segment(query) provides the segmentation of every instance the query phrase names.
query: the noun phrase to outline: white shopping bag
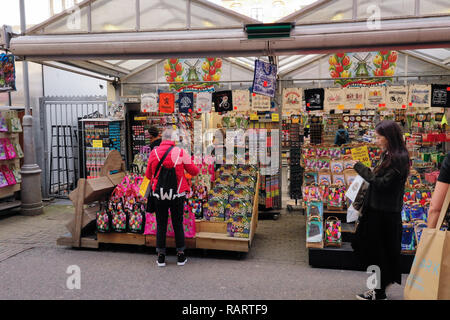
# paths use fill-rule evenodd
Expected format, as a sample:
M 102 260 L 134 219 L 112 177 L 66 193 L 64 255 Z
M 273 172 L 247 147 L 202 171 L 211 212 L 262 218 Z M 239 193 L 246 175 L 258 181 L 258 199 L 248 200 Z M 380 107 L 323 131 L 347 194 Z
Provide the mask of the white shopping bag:
M 357 221 L 360 215 L 360 211 L 356 210 L 353 206 L 354 205 L 350 205 L 348 209 L 347 208 L 347 213 L 346 222 L 349 223 L 356 221 Z

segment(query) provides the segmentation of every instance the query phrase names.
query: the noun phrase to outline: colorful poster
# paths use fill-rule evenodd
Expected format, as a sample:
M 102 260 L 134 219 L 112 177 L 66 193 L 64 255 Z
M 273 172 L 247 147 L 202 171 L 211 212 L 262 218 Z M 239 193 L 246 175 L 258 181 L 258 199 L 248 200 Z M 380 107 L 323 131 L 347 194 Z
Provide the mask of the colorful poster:
M 15 60 L 13 55 L 5 54 L 0 54 L 0 92 L 14 91 L 16 90 L 15 81 Z
M 271 107 L 271 100 L 269 96 L 262 95 L 256 94 L 254 93 L 252 96 L 252 110 L 254 111 L 258 111 L 263 112 L 270 111 Z
M 309 111 L 323 110 L 324 108 L 324 97 L 325 93 L 324 89 L 320 88 L 318 89 L 307 89 L 304 91 L 305 97 L 306 106 L 306 110 Z
M 411 107 L 426 109 L 430 109 L 431 107 L 431 85 L 410 85 L 409 88 L 409 100 Z
M 366 91 L 361 88 L 346 88 L 344 89 L 345 101 L 344 103 L 345 109 L 356 109 L 356 106 L 364 105 L 365 101 L 365 92 Z
M 188 92 L 195 92 L 214 91 L 214 84 L 218 84 L 221 78 L 222 68 L 222 58 L 210 58 L 192 59 L 183 59 L 173 58 L 167 59 L 164 65 L 164 69 L 167 83 L 171 85 L 168 87 L 172 90 Z
M 434 84 L 432 84 L 432 92 L 431 103 L 431 107 L 446 108 L 450 108 L 450 85 Z
M 200 92 L 195 95 L 197 95 L 196 100 L 196 112 L 199 113 L 207 113 L 211 112 L 212 108 L 212 94 L 209 92 Z
M 386 92 L 387 98 L 387 107 L 393 109 L 406 109 L 407 105 L 408 97 L 408 88 L 405 86 L 391 86 L 386 88 L 387 94 Z
M 240 112 L 245 112 L 250 111 L 250 94 L 249 90 L 233 90 L 232 94 L 233 102 L 233 111 Z
M 327 88 L 326 90 L 325 88 L 324 108 L 326 111 L 333 110 L 331 109 L 337 110 L 339 106 L 344 104 L 345 102 L 345 93 L 343 89 L 341 88 Z
M 178 101 L 179 109 L 180 113 L 191 113 L 194 109 L 194 94 L 191 92 L 180 92 L 179 95 Z
M 284 88 L 283 91 L 283 114 L 300 114 L 302 105 L 303 97 L 303 92 L 301 88 Z
M 146 94 L 142 94 L 141 97 L 141 112 L 145 113 L 152 112 L 158 112 L 158 97 L 156 93 L 148 93 Z
M 378 84 L 385 83 L 387 80 L 392 82 L 392 78 L 395 74 L 397 65 L 398 53 L 395 51 L 383 50 L 385 51 L 372 52 L 344 53 L 342 52 L 329 56 L 330 74 L 331 78 L 336 78 L 335 83 L 345 87 L 356 84 L 364 86 L 372 86 Z
M 123 103 L 119 101 L 113 102 L 111 101 L 107 103 L 108 109 L 108 118 L 112 120 L 124 120 L 125 118 L 125 108 L 124 103 Z
M 176 96 L 172 93 L 160 93 L 159 104 L 159 111 L 162 113 L 174 113 L 175 97 Z
M 215 113 L 216 112 L 228 112 L 233 110 L 232 103 L 232 91 L 228 90 L 226 91 L 214 92 L 212 95 L 212 100 L 214 104 Z
M 374 87 L 369 87 L 365 89 L 365 108 L 377 108 L 381 106 L 381 107 L 386 105 L 386 87 L 382 86 L 378 86 Z
M 276 90 L 277 70 L 277 66 L 260 60 L 256 60 L 255 63 L 254 75 L 253 86 L 253 92 L 257 94 L 268 96 L 273 98 L 275 96 Z

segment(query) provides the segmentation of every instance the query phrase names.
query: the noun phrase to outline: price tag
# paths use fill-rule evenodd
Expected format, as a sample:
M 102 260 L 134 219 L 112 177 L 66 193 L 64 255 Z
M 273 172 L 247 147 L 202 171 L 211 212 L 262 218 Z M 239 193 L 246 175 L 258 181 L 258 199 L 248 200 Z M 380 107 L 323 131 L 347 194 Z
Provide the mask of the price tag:
M 93 140 L 93 142 L 92 140 L 93 148 L 103 148 L 103 140 Z
M 147 117 L 134 117 L 134 120 L 137 121 L 143 121 L 147 120 Z
M 345 106 L 341 104 L 342 105 L 339 105 L 337 106 L 338 110 L 344 110 Z
M 353 148 L 352 147 L 351 152 L 353 160 L 362 162 L 362 163 L 368 167 L 371 167 L 371 162 L 370 160 L 367 146 L 362 146 L 364 147 Z
M 292 118 L 292 123 L 294 124 L 298 124 L 300 119 L 295 117 L 296 118 Z
M 277 113 L 272 113 L 271 115 L 273 123 L 274 122 L 279 122 L 279 114 Z
M 356 107 L 356 109 L 363 109 L 364 105 L 363 107 L 363 104 L 357 104 Z
M 254 120 L 258 121 L 259 119 L 258 115 L 254 113 L 250 114 L 250 120 Z

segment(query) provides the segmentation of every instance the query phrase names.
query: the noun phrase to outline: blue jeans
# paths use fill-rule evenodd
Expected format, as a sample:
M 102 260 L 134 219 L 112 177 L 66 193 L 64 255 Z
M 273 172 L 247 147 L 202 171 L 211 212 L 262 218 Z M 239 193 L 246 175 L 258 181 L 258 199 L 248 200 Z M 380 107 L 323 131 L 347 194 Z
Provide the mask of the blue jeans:
M 176 246 L 178 252 L 184 251 L 185 247 L 185 238 L 183 224 L 184 209 L 185 197 L 181 197 L 173 200 L 156 200 L 156 208 L 157 232 L 156 251 L 159 253 L 166 254 L 166 237 L 168 221 L 168 209 L 170 208 L 172 224 L 174 229 Z

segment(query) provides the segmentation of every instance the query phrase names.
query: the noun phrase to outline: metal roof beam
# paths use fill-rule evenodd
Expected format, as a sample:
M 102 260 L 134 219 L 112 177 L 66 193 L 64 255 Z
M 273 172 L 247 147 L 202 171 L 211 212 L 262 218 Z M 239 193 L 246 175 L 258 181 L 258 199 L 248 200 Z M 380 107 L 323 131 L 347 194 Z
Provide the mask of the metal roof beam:
M 241 28 L 151 32 L 115 33 L 80 35 L 31 35 L 19 36 L 11 39 L 10 50 L 13 54 L 41 60 L 76 60 L 133 59 L 161 59 L 169 57 L 203 57 L 208 56 L 227 57 L 231 56 L 244 57 L 258 57 L 274 55 L 295 55 L 331 53 L 336 51 L 355 52 L 381 49 L 404 50 L 424 48 L 441 48 L 450 46 L 450 19 L 447 17 L 419 18 L 388 20 L 381 21 L 381 30 L 369 30 L 365 22 L 347 22 L 328 24 L 320 24 L 295 27 L 290 38 L 248 40 L 245 31 Z
M 424 62 L 429 63 L 441 68 L 445 69 L 449 71 L 450 70 L 450 66 L 447 66 L 447 65 L 436 61 L 436 60 L 426 57 L 421 54 L 407 50 L 402 50 L 398 52 L 400 52 L 404 54 L 420 60 Z

